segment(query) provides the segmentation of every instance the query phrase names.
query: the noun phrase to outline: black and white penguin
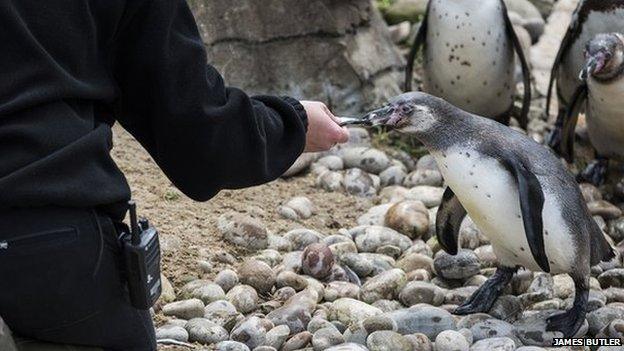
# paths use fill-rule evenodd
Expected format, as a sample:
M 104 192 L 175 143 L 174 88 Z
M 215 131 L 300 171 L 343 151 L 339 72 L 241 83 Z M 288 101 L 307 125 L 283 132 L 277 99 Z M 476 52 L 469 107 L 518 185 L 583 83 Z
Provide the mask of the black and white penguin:
M 503 0 L 430 0 L 426 12 L 409 54 L 406 75 L 405 91 L 411 91 L 414 62 L 419 50 L 423 46 L 424 76 L 424 92 L 440 97 L 465 110 L 508 124 L 513 105 L 516 87 L 515 78 L 515 61 L 514 48 L 517 53 L 522 67 L 524 86 L 524 98 L 520 122 L 521 126 L 525 129 L 531 99 L 530 72 L 523 50 L 511 23 Z
M 585 61 L 579 77 L 581 82 L 570 102 L 569 109 L 562 119 L 561 146 L 558 150 L 569 162 L 573 160 L 574 133 L 579 111 L 584 108 L 586 112 L 587 129 L 590 141 L 596 151 L 596 158 L 578 177 L 580 181 L 589 181 L 598 185 L 604 182 L 609 159 L 624 160 L 624 35 L 617 33 L 599 34 L 587 43 L 585 51 Z
M 487 312 L 519 267 L 556 274 L 568 273 L 575 282 L 576 291 L 573 308 L 563 313 L 548 318 L 548 329 L 561 331 L 566 337 L 574 336 L 585 319 L 589 287 L 590 266 L 614 257 L 613 250 L 590 214 L 577 183 L 552 152 L 525 135 L 492 120 L 468 113 L 439 98 L 423 93 L 407 93 L 397 97 L 385 107 L 367 115 L 364 120 L 373 125 L 383 125 L 413 135 L 422 142 L 435 158 L 447 185 L 436 219 L 436 230 L 439 243 L 450 255 L 458 252 L 458 233 L 463 218 L 468 213 L 475 223 L 489 239 L 500 264 L 495 274 L 490 278 L 463 304 L 455 312 L 459 314 Z
M 570 24 L 561 44 L 552 68 L 546 104 L 546 114 L 550 115 L 550 107 L 555 82 L 557 86 L 556 90 L 559 108 L 557 120 L 555 127 L 548 139 L 548 145 L 570 162 L 572 155 L 567 155 L 561 144 L 563 122 L 567 112 L 571 107 L 575 93 L 582 86 L 582 82 L 578 79 L 578 74 L 585 62 L 584 52 L 586 44 L 599 33 L 619 32 L 624 33 L 624 0 L 581 0 L 573 14 Z

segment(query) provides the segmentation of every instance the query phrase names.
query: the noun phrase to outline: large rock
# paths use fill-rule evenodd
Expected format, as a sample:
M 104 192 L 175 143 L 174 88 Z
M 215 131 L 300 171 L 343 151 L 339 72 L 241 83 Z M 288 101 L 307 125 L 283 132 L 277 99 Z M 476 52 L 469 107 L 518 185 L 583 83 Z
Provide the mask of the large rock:
M 381 310 L 366 303 L 361 301 L 349 298 L 341 298 L 333 302 L 330 308 L 330 319 L 339 321 L 348 326 L 357 324 L 365 320 L 366 318 L 377 315 L 382 314 Z
M 430 339 L 435 339 L 439 333 L 445 330 L 456 330 L 456 325 L 453 317 L 447 310 L 422 304 L 413 306 L 409 308 L 387 313 L 387 315 L 395 321 L 398 327 L 398 332 L 402 334 L 409 334 L 420 333 L 424 334 Z
M 385 103 L 387 99 L 400 93 L 401 72 L 404 65 L 403 59 L 391 42 L 388 30 L 376 8 L 367 0 L 342 1 L 324 0 L 270 0 L 261 2 L 242 0 L 191 0 L 190 4 L 198 23 L 207 51 L 208 59 L 224 76 L 229 85 L 239 87 L 251 94 L 289 95 L 299 98 L 333 102 L 331 108 L 342 115 L 355 114 Z
M 467 250 L 460 250 L 457 255 L 454 256 L 444 252 L 439 253 L 434 260 L 434 267 L 437 273 L 442 277 L 448 279 L 463 279 L 471 277 L 479 273 L 480 269 L 480 265 L 478 257 L 474 253 L 473 251 Z
M 268 233 L 264 225 L 256 219 L 237 213 L 232 212 L 220 216 L 218 220 L 218 227 L 225 239 L 233 244 L 252 250 L 259 250 L 266 249 L 268 245 Z

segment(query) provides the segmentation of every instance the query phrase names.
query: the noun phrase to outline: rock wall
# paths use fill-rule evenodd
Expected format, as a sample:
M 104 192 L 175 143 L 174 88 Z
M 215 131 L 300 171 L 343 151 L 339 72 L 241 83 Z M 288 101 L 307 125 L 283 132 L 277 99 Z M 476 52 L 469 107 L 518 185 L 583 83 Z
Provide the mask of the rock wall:
M 403 79 L 402 74 L 405 62 L 392 43 L 386 25 L 370 0 L 189 0 L 207 48 L 209 62 L 217 67 L 229 85 L 239 87 L 252 94 L 270 94 L 289 95 L 302 99 L 317 99 L 325 102 L 338 114 L 355 114 L 384 103 L 386 99 L 400 93 Z

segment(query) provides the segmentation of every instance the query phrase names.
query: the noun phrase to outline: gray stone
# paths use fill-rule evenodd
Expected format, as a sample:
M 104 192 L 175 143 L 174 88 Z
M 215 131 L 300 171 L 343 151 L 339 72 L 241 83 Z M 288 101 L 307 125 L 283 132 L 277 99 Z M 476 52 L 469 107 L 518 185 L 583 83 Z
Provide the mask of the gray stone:
M 266 229 L 262 223 L 256 219 L 238 213 L 230 212 L 219 217 L 218 222 L 218 227 L 225 239 L 235 245 L 252 250 L 261 250 L 267 248 L 268 244 L 268 234 Z
M 362 170 L 357 168 L 351 168 L 346 171 L 344 175 L 343 183 L 346 190 L 349 194 L 361 197 L 366 197 L 370 198 L 376 195 L 377 191 L 374 180 L 369 174 Z
M 215 347 L 215 351 L 250 351 L 249 347 L 242 343 L 234 341 L 223 341 L 218 343 Z
M 299 218 L 306 219 L 311 217 L 315 212 L 315 206 L 309 198 L 300 196 L 301 197 L 295 197 L 289 200 L 284 206 L 290 208 L 295 211 Z
M 282 270 L 286 270 L 296 272 L 300 271 L 301 267 L 303 251 L 293 251 L 284 254 L 282 264 L 281 266 Z M 280 270 L 276 268 L 277 272 Z
M 561 313 L 561 311 L 554 311 L 542 311 L 524 315 L 521 319 L 514 323 L 515 333 L 516 337 L 525 345 L 538 346 L 552 346 L 554 338 L 562 337 L 562 333 L 558 331 L 546 331 L 547 322 L 547 318 L 557 313 Z M 586 322 L 577 335 L 583 335 L 587 330 L 587 324 Z
M 444 299 L 445 304 L 457 305 L 461 304 L 467 300 L 475 293 L 478 288 L 475 286 L 468 286 L 464 287 L 461 287 L 450 290 L 445 294 Z
M 437 273 L 444 278 L 449 279 L 466 279 L 479 273 L 480 269 L 480 265 L 478 257 L 474 253 L 473 251 L 467 250 L 460 250 L 457 255 L 454 256 L 444 252 L 439 253 L 434 260 L 434 267 Z
M 413 281 L 408 283 L 401 291 L 399 295 L 399 299 L 404 305 L 409 306 L 415 305 L 421 303 L 437 306 L 441 305 L 444 301 L 444 291 L 440 288 L 431 283 L 419 281 Z
M 323 235 L 313 230 L 307 229 L 295 229 L 288 232 L 284 235 L 284 238 L 290 241 L 294 250 L 304 250 L 309 244 L 318 243 L 322 239 Z
M 477 342 L 470 347 L 470 351 L 514 351 L 516 348 L 516 346 L 513 339 L 506 337 L 499 337 L 495 338 L 483 339 Z
M 296 291 L 300 291 L 306 288 L 308 284 L 307 280 L 303 277 L 291 271 L 282 271 L 276 278 L 276 288 L 292 287 Z
M 326 278 L 331 273 L 334 262 L 334 257 L 332 252 L 327 245 L 320 243 L 314 243 L 307 246 L 303 252 L 302 261 L 302 269 L 304 273 L 315 278 L 320 279 Z
M 426 0 L 398 0 L 388 7 L 385 12 L 384 16 L 387 22 L 391 24 L 395 24 L 407 21 L 414 23 L 418 22 L 424 16 L 428 1 Z
M 593 215 L 597 215 L 602 217 L 606 220 L 615 219 L 622 216 L 622 210 L 616 206 L 604 200 L 597 200 L 591 202 L 587 204 L 591 214 Z
M 451 330 L 447 330 L 438 334 L 435 340 L 436 351 L 468 351 L 470 347 L 470 344 L 462 334 L 456 331 Z
M 231 339 L 245 344 L 252 349 L 258 346 L 265 344 L 266 340 L 267 331 L 272 329 L 272 323 L 255 316 L 253 316 L 248 318 L 234 328 L 231 333 Z
M 386 214 L 393 204 L 383 204 L 376 206 L 372 207 L 365 213 L 357 219 L 358 225 L 363 226 L 368 226 L 372 225 L 383 226 L 384 224 Z
M 293 335 L 289 340 L 285 342 L 281 350 L 282 351 L 292 351 L 304 348 L 308 344 L 309 344 L 312 338 L 312 334 L 306 331 Z
M 456 330 L 456 325 L 453 317 L 447 310 L 422 304 L 413 306 L 410 308 L 387 313 L 387 315 L 397 323 L 399 333 L 404 334 L 422 333 L 433 340 L 441 332 L 445 330 Z
M 332 171 L 338 171 L 343 169 L 344 167 L 343 159 L 338 156 L 334 155 L 329 155 L 319 159 L 317 162 Z
M 322 351 L 328 349 L 329 347 L 341 344 L 345 342 L 343 335 L 334 327 L 328 327 L 326 328 L 322 328 L 315 332 L 312 338 L 312 346 L 315 351 Z
M 384 152 L 373 148 L 356 147 L 344 150 L 343 155 L 343 160 L 346 168 L 358 168 L 368 173 L 379 174 L 390 166 L 390 159 Z
M 265 345 L 270 346 L 278 350 L 279 350 L 290 334 L 290 328 L 286 325 L 280 325 L 273 328 L 266 333 L 265 340 Z
M 318 297 L 318 293 L 311 289 L 305 289 L 292 297 L 281 307 L 267 314 L 267 318 L 275 325 L 287 325 L 289 328 L 291 333 L 297 333 L 306 330 L 308 324 L 311 319 L 311 314 L 314 310 L 316 306 Z
M 343 177 L 342 173 L 331 171 L 326 171 L 318 176 L 316 182 L 317 186 L 321 188 L 326 191 L 333 192 L 340 190 L 343 186 L 344 177 Z
M 376 331 L 383 330 L 387 330 L 396 331 L 398 328 L 396 322 L 386 315 L 378 315 L 367 318 L 363 321 L 362 325 L 366 332 L 370 334 Z
M 355 242 L 360 252 L 375 252 L 380 247 L 386 245 L 392 245 L 398 247 L 402 250 L 407 250 L 412 244 L 410 238 L 392 229 L 379 226 L 363 226 L 354 228 L 350 231 L 355 237 Z
M 417 186 L 412 188 L 407 192 L 406 197 L 407 199 L 421 201 L 426 206 L 430 208 L 431 207 L 439 206 L 441 202 L 444 191 L 444 189 L 438 187 L 426 186 Z
M 256 291 L 253 287 L 246 285 L 238 285 L 233 288 L 226 294 L 226 298 L 235 306 L 238 311 L 244 314 L 254 311 L 257 307 L 258 303 L 258 295 Z
M 227 330 L 205 318 L 193 318 L 186 323 L 185 328 L 188 332 L 190 342 L 198 342 L 204 344 L 215 344 L 227 340 L 229 336 Z
M 204 313 L 204 305 L 202 301 L 198 299 L 187 299 L 189 300 L 184 300 L 170 303 L 164 306 L 163 307 L 162 311 L 165 316 L 174 316 L 181 319 L 186 319 L 186 320 L 198 317 L 203 317 Z
M 442 185 L 443 179 L 441 174 L 438 170 L 419 169 L 407 175 L 403 183 L 403 186 L 410 188 L 418 186 L 426 186 L 439 187 Z
M 204 312 L 204 318 L 208 319 L 213 322 L 221 326 L 225 326 L 231 321 L 237 317 L 238 313 L 234 305 L 228 301 L 220 300 L 211 303 L 205 307 Z
M 381 185 L 385 187 L 395 185 L 401 185 L 407 175 L 403 166 L 391 166 L 379 174 Z
M 269 233 L 268 240 L 268 248 L 280 252 L 288 252 L 292 250 L 292 245 L 290 241 L 281 236 L 270 234 Z
M 370 351 L 412 351 L 412 344 L 402 335 L 398 333 L 391 331 L 383 330 L 374 332 L 368 336 L 366 344 Z
M 546 273 L 537 273 L 534 278 L 527 292 L 532 293 L 539 295 L 542 300 L 552 299 L 554 295 L 554 279 L 550 274 Z
M 328 351 L 367 351 L 369 350 L 365 347 L 359 344 L 353 343 L 344 343 L 344 344 L 333 346 L 325 350 Z
M 360 293 L 361 300 L 367 303 L 372 303 L 381 299 L 391 299 L 395 298 L 407 282 L 405 272 L 399 269 L 393 269 L 384 272 L 368 280 L 361 288 Z
M 218 273 L 214 280 L 214 282 L 220 286 L 224 292 L 230 291 L 229 290 L 238 284 L 239 280 L 237 273 L 232 270 L 228 269 L 224 269 Z
M 327 301 L 334 301 L 340 298 L 348 298 L 359 299 L 360 295 L 360 287 L 357 285 L 349 282 L 341 281 L 334 281 L 327 284 L 324 291 L 324 299 Z
M 616 319 L 624 319 L 624 309 L 610 306 L 606 306 L 588 313 L 586 318 L 589 325 L 589 335 L 595 335 L 603 329 L 612 321 Z
M 396 267 L 401 269 L 408 273 L 413 271 L 422 269 L 431 274 L 433 271 L 433 259 L 426 255 L 418 253 L 409 253 L 396 262 Z
M 404 306 L 399 302 L 395 300 L 391 300 L 381 299 L 383 300 L 378 300 L 373 303 L 372 306 L 376 307 L 383 311 L 384 312 L 389 312 L 398 310 L 403 308 Z
M 349 298 L 341 298 L 335 301 L 334 301 L 330 308 L 329 312 L 331 320 L 337 320 L 348 326 L 359 323 L 365 320 L 366 318 L 377 315 L 382 314 L 381 310 L 366 303 L 361 301 Z
M 401 201 L 389 208 L 385 215 L 384 224 L 389 227 L 413 239 L 419 238 L 428 232 L 429 226 L 429 214 L 427 209 L 421 201 Z
M 609 287 L 624 288 L 624 269 L 620 268 L 616 268 L 603 273 L 598 276 L 598 281 L 600 282 L 600 286 L 604 289 Z
M 481 322 L 477 323 L 470 328 L 475 342 L 483 339 L 505 337 L 509 336 L 513 336 L 514 326 L 507 322 L 501 320 L 495 319 L 488 319 Z
M 492 317 L 503 320 L 512 321 L 516 319 L 523 311 L 523 307 L 522 303 L 518 297 L 511 295 L 503 295 L 497 299 L 493 305 L 490 309 L 489 313 Z
M 416 334 L 405 335 L 405 338 L 412 344 L 413 350 L 422 351 L 431 351 L 434 349 L 432 343 L 427 336 L 421 333 L 414 333 Z
M 187 342 L 189 338 L 189 335 L 186 329 L 182 326 L 168 324 L 156 329 L 156 339 L 170 339 L 182 342 Z M 6 350 L 3 347 L 2 350 Z

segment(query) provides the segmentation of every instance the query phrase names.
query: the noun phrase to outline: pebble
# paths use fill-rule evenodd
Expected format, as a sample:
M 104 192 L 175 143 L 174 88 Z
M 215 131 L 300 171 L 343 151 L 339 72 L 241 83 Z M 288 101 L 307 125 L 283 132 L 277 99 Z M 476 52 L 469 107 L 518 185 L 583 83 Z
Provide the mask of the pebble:
M 349 282 L 339 281 L 335 281 L 328 283 L 324 290 L 324 299 L 330 302 L 334 301 L 340 298 L 348 298 L 359 299 L 360 295 L 360 287 L 357 285 Z
M 236 307 L 237 311 L 245 314 L 253 311 L 257 308 L 258 304 L 258 295 L 255 289 L 248 285 L 238 285 L 233 288 L 226 294 L 226 298 Z
M 433 346 L 429 338 L 425 335 L 421 333 L 415 333 L 413 334 L 405 335 L 405 338 L 412 344 L 413 350 L 420 351 L 431 351 L 433 350 Z
M 513 334 L 514 326 L 511 324 L 502 320 L 494 319 L 488 319 L 477 323 L 470 328 L 474 341 L 478 341 L 484 339 L 492 338 L 505 337 Z
M 358 168 L 370 173 L 379 174 L 390 166 L 391 162 L 388 156 L 382 151 L 372 148 L 357 147 L 345 149 L 343 155 L 342 155 L 345 167 L 348 168 Z
M 552 346 L 554 338 L 561 337 L 561 332 L 555 331 L 557 332 L 545 331 L 547 323 L 546 319 L 556 313 L 561 313 L 561 311 L 550 311 L 542 311 L 535 313 L 525 315 L 514 324 L 515 331 L 515 335 L 524 345 L 531 346 Z
M 383 226 L 385 221 L 386 214 L 393 204 L 383 204 L 376 206 L 372 207 L 365 213 L 357 219 L 358 225 L 363 226 L 369 226 L 374 225 L 379 226 Z
M 409 191 L 408 189 L 401 186 L 387 186 L 380 191 L 379 196 L 380 203 L 394 203 L 405 200 Z
M 366 303 L 352 298 L 341 298 L 335 301 L 334 301 L 329 310 L 330 320 L 337 320 L 349 327 L 350 326 L 362 322 L 367 318 L 377 315 L 382 314 L 381 310 Z
M 402 234 L 406 235 L 412 239 L 417 239 L 427 233 L 429 228 L 429 212 L 423 203 L 419 201 L 402 201 L 395 204 L 386 211 L 384 222 L 385 226 L 393 229 Z
M 217 274 L 214 280 L 214 283 L 220 286 L 224 292 L 228 292 L 228 291 L 239 283 L 239 278 L 236 272 L 232 270 L 228 269 L 224 269 Z
M 333 155 L 329 155 L 319 159 L 317 162 L 325 167 L 330 170 L 333 171 L 343 170 L 344 168 L 344 164 L 342 159 L 338 156 Z
M 409 308 L 387 313 L 387 315 L 395 321 L 398 327 L 398 332 L 402 334 L 411 334 L 419 332 L 424 334 L 432 340 L 441 332 L 445 330 L 456 330 L 456 325 L 455 320 L 449 312 L 440 308 L 422 304 L 413 306 Z
M 269 234 L 268 239 L 268 248 L 280 252 L 287 252 L 292 251 L 292 245 L 290 241 L 281 236 L 276 235 L 272 234 Z
M 588 331 L 590 335 L 595 335 L 603 329 L 612 321 L 616 319 L 624 319 L 624 309 L 610 306 L 605 306 L 588 313 L 586 318 L 589 325 L 589 329 Z
M 296 292 L 300 291 L 306 288 L 308 284 L 307 280 L 303 277 L 291 271 L 283 271 L 276 277 L 276 287 L 279 288 L 289 287 L 293 288 Z
M 268 233 L 264 225 L 259 220 L 237 213 L 231 212 L 220 216 L 218 220 L 218 228 L 226 240 L 235 245 L 251 250 L 259 250 L 266 249 L 268 245 Z
M 281 351 L 292 351 L 304 348 L 310 342 L 312 338 L 312 334 L 307 331 L 303 331 L 303 332 L 296 334 L 286 341 L 282 347 Z
M 384 272 L 368 280 L 362 287 L 360 293 L 361 300 L 367 303 L 372 303 L 381 299 L 392 299 L 396 298 L 398 294 L 407 282 L 406 275 L 404 271 L 400 269 L 393 269 Z
M 347 193 L 353 195 L 361 197 L 365 197 L 369 198 L 375 196 L 377 192 L 374 179 L 369 174 L 362 170 L 357 168 L 351 168 L 346 171 L 344 176 L 343 183 Z
M 272 329 L 272 323 L 266 323 L 266 321 L 256 316 L 251 316 L 236 326 L 234 328 L 231 333 L 231 339 L 246 344 L 251 350 L 258 346 L 265 344 L 266 340 L 267 331 Z
M 561 299 L 565 299 L 574 295 L 575 288 L 574 283 L 571 277 L 566 274 L 561 274 L 553 276 L 553 288 L 555 297 L 557 297 Z
M 398 310 L 403 308 L 403 305 L 399 302 L 395 300 L 388 300 L 384 299 L 380 300 L 377 300 L 371 305 L 378 308 L 384 312 L 389 312 Z
M 433 271 L 433 259 L 426 255 L 418 253 L 409 253 L 396 262 L 396 267 L 401 269 L 404 271 L 409 273 L 418 270 L 425 270 L 430 275 Z
M 583 196 L 586 202 L 590 202 L 602 200 L 603 199 L 602 195 L 600 191 L 597 187 L 592 184 L 588 183 L 580 183 L 579 186 Z
M 331 273 L 334 262 L 334 257 L 332 252 L 327 245 L 320 243 L 315 243 L 307 246 L 303 252 L 302 263 L 302 269 L 304 273 L 318 279 L 324 279 Z
M 407 175 L 403 183 L 403 186 L 410 188 L 417 186 L 428 186 L 439 187 L 443 184 L 443 179 L 441 174 L 438 170 L 419 169 Z
M 377 249 L 382 246 L 389 245 L 395 246 L 399 248 L 403 251 L 408 249 L 412 244 L 410 238 L 392 229 L 379 226 L 360 226 L 351 230 L 350 233 L 355 236 L 355 242 L 360 253 L 361 252 L 376 252 Z
M 298 229 L 295 229 L 288 232 L 284 235 L 285 239 L 291 242 L 293 250 L 303 250 L 311 244 L 318 243 L 322 239 L 323 235 L 313 230 L 302 228 Z
M 174 316 L 178 318 L 187 320 L 198 317 L 203 317 L 204 313 L 204 304 L 201 300 L 194 298 L 195 299 L 190 299 L 178 301 L 167 304 L 163 307 L 162 311 L 165 316 Z
M 391 166 L 379 174 L 381 185 L 384 187 L 395 185 L 402 185 L 407 175 L 406 171 L 405 171 L 404 167 L 400 166 Z
M 270 292 L 274 285 L 275 285 L 276 275 L 268 264 L 262 261 L 254 259 L 248 259 L 239 267 L 238 272 L 240 281 L 242 284 L 251 286 L 258 292 L 263 294 Z
M 519 298 L 515 296 L 511 295 L 503 295 L 496 300 L 491 308 L 488 313 L 493 317 L 498 319 L 511 321 L 516 319 L 523 311 L 523 305 Z
M 445 190 L 439 187 L 425 186 L 417 186 L 410 189 L 406 195 L 408 199 L 420 201 L 428 208 L 433 207 L 440 206 L 441 202 L 444 191 Z
M 434 267 L 437 274 L 446 279 L 465 279 L 480 273 L 480 263 L 478 258 L 473 251 L 462 249 L 454 256 L 444 252 L 439 253 L 434 260 Z
M 300 271 L 301 267 L 303 251 L 292 251 L 284 254 L 281 266 L 282 270 L 287 270 L 291 271 L 296 272 Z M 276 268 L 277 272 L 281 270 Z
M 385 330 L 396 331 L 398 328 L 396 322 L 386 315 L 376 315 L 366 319 L 362 322 L 362 326 L 368 334 L 381 330 Z
M 309 322 L 306 330 L 314 334 L 317 331 L 324 328 L 332 328 L 337 330 L 337 328 L 330 322 L 326 320 L 326 316 L 317 316 L 315 315 Z
M 591 214 L 600 216 L 607 220 L 615 219 L 622 216 L 622 210 L 616 206 L 604 200 L 598 200 L 590 202 L 587 204 Z
M 322 351 L 328 349 L 329 347 L 341 344 L 345 342 L 343 335 L 335 328 L 329 327 L 320 329 L 313 334 L 312 339 L 312 344 L 314 351 Z
M 309 198 L 300 196 L 301 197 L 295 197 L 289 200 L 284 206 L 293 210 L 297 214 L 298 218 L 305 219 L 310 218 L 315 212 L 315 206 Z
M 182 342 L 187 342 L 189 338 L 189 334 L 185 328 L 177 325 L 167 324 L 169 325 L 164 325 L 156 330 L 156 339 L 170 339 Z
M 161 296 L 160 296 L 159 300 L 165 303 L 169 303 L 175 301 L 176 297 L 175 291 L 172 284 L 170 282 L 163 274 L 161 274 L 162 288 Z
M 242 343 L 234 341 L 222 341 L 215 346 L 215 350 L 218 351 L 250 351 L 249 347 Z
M 225 326 L 237 317 L 238 313 L 235 306 L 231 302 L 224 300 L 213 302 L 206 306 L 204 310 L 204 318 L 208 319 L 213 322 L 221 326 Z
M 504 337 L 500 337 L 496 338 L 482 339 L 471 346 L 470 351 L 512 351 L 516 350 L 516 346 L 514 340 L 510 338 Z
M 460 333 L 456 331 L 451 330 L 447 330 L 438 334 L 435 340 L 436 351 L 467 351 L 470 349 L 470 345 L 464 336 Z
M 316 182 L 318 187 L 319 187 L 326 191 L 333 192 L 340 190 L 342 188 L 344 180 L 342 173 L 331 171 L 326 171 L 318 176 Z
M 456 288 L 448 291 L 447 292 L 444 298 L 444 303 L 452 305 L 459 305 L 461 304 L 473 295 L 478 288 L 475 286 L 467 286 L 463 287 Z
M 229 336 L 227 330 L 215 323 L 205 318 L 193 318 L 188 321 L 185 328 L 188 332 L 190 342 L 198 342 L 204 344 L 213 344 L 228 340 Z
M 288 338 L 290 334 L 290 328 L 286 325 L 280 325 L 271 329 L 267 332 L 265 336 L 265 340 L 264 344 L 279 350 L 284 343 Z
M 380 331 L 376 331 L 370 334 L 367 339 L 366 344 L 370 351 L 412 351 L 412 344 L 402 335 L 398 333 L 391 331 L 385 330 Z
M 620 268 L 616 268 L 605 272 L 599 275 L 598 278 L 600 285 L 603 289 L 610 288 L 608 287 L 624 288 L 624 269 Z
M 326 351 L 369 351 L 367 348 L 359 344 L 353 343 L 345 343 L 340 345 L 329 347 L 331 348 L 326 349 Z
M 532 293 L 539 297 L 541 301 L 553 298 L 554 294 L 554 279 L 550 274 L 541 272 L 536 274 L 532 282 L 527 291 L 528 293 Z
M 440 306 L 444 301 L 445 295 L 444 290 L 433 284 L 427 282 L 417 281 L 413 281 L 408 283 L 401 291 L 399 294 L 399 300 L 406 306 L 412 306 L 421 303 L 423 303 L 434 306 Z
M 318 294 L 314 291 L 310 289 L 306 289 L 291 298 L 281 307 L 267 314 L 267 318 L 275 325 L 287 325 L 292 333 L 297 333 L 306 330 L 308 324 L 312 318 L 311 314 L 316 306 Z

